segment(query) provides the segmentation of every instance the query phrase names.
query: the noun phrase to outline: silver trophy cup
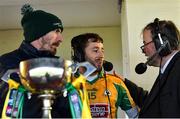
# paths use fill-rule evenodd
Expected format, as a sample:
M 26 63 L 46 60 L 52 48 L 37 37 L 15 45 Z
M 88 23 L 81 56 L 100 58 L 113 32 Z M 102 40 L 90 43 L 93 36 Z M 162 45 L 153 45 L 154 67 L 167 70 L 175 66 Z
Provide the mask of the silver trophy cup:
M 51 111 L 52 107 L 51 106 L 53 102 L 53 99 L 55 99 L 55 95 L 62 92 L 63 89 L 65 89 L 65 85 L 67 81 L 66 78 L 67 75 L 71 75 L 71 73 L 67 73 L 70 71 L 68 70 L 71 70 L 69 66 L 71 63 L 70 61 L 66 61 L 62 59 L 52 58 L 34 58 L 36 59 L 32 59 L 20 62 L 20 69 L 19 74 L 20 72 L 21 81 L 25 88 L 32 93 L 34 93 L 39 94 L 39 98 L 41 98 L 43 103 L 43 108 L 42 106 L 43 113 L 42 117 L 45 118 L 52 118 L 51 115 Z

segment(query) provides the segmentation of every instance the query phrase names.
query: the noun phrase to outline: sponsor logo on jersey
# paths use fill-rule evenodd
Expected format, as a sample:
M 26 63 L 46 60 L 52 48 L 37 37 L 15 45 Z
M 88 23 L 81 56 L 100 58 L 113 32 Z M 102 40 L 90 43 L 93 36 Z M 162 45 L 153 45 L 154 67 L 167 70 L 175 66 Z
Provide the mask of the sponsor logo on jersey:
M 90 105 L 91 113 L 92 117 L 95 118 L 107 118 L 109 114 L 109 105 L 105 103 L 94 103 L 96 104 L 92 104 Z

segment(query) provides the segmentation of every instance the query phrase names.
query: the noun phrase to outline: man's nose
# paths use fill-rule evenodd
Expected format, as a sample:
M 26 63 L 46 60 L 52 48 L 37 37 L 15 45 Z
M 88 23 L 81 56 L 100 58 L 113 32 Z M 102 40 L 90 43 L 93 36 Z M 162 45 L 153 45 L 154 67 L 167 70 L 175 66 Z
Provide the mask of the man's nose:
M 145 53 L 145 51 L 146 50 L 142 49 L 142 53 Z
M 104 58 L 104 52 L 102 51 L 99 52 L 99 57 Z
M 58 33 L 57 38 L 58 41 L 62 42 L 64 39 L 61 33 Z

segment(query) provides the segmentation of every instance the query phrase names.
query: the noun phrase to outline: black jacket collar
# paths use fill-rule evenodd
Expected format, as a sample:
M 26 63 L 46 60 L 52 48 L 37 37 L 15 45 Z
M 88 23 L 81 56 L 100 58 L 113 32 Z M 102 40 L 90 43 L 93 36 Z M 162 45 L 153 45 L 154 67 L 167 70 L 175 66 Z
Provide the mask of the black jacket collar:
M 27 56 L 32 58 L 45 57 L 49 57 L 60 58 L 58 57 L 53 55 L 48 51 L 40 51 L 38 50 L 30 44 L 23 41 L 20 46 L 18 50 L 21 52 L 22 52 L 27 55 Z

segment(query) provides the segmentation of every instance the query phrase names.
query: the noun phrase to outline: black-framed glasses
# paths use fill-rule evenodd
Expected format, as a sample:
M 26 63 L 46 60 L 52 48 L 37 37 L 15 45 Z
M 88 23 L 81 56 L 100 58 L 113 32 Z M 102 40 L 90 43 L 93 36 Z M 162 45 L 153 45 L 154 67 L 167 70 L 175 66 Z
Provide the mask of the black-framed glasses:
M 143 52 L 144 52 L 144 47 L 148 45 L 153 42 L 155 41 L 151 41 L 145 44 L 140 47 Z

